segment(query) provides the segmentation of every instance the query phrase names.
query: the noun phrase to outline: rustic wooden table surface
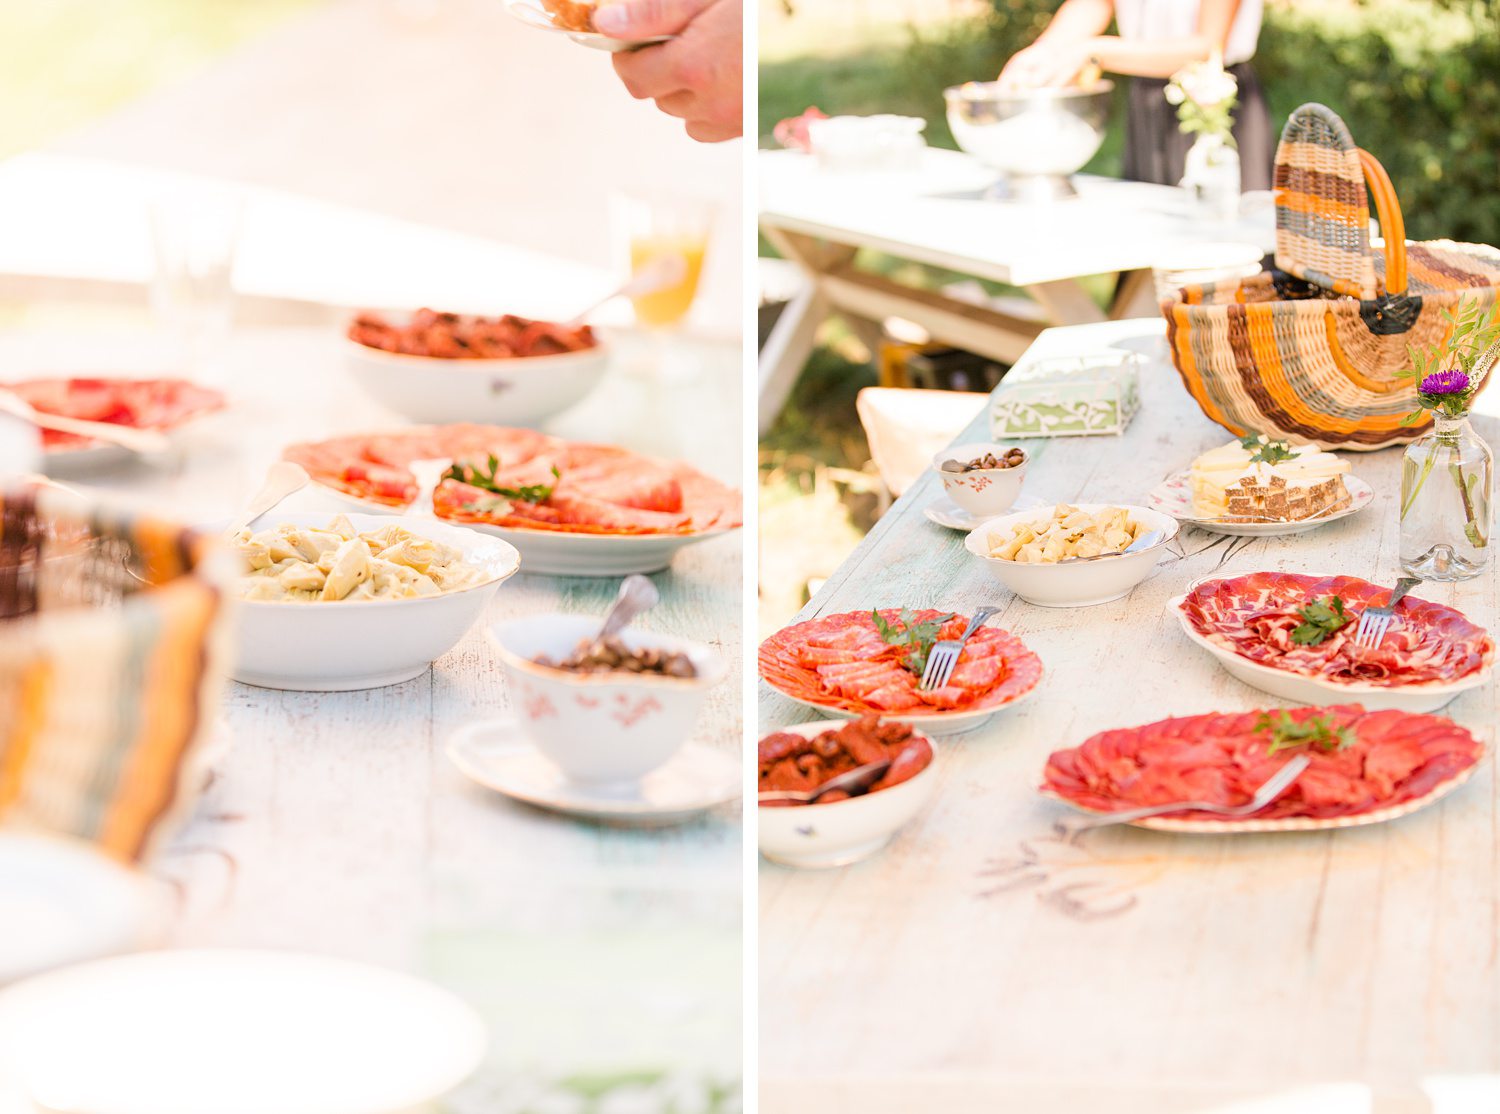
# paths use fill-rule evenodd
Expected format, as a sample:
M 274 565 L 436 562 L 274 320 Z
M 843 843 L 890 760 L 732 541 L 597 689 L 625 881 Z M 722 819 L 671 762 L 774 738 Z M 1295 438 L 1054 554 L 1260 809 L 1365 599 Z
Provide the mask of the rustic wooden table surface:
M 1065 808 L 1036 794 L 1046 755 L 1103 729 L 1188 714 L 1278 706 L 1281 702 L 1233 679 L 1187 641 L 1163 606 L 1194 577 L 1269 569 L 1353 574 L 1394 583 L 1400 450 L 1351 456 L 1355 472 L 1376 488 L 1376 502 L 1362 513 L 1303 536 L 1235 541 L 1189 529 L 1174 555 L 1125 600 L 1086 609 L 1046 610 L 1012 597 L 963 551 L 961 535 L 928 523 L 921 510 L 939 493 L 931 475 L 904 496 L 799 617 L 898 605 L 967 611 L 986 603 L 1004 608 L 996 623 L 1022 636 L 1048 668 L 1037 696 L 979 730 L 938 744 L 939 787 L 929 808 L 871 860 L 835 871 L 797 871 L 762 863 L 760 883 L 760 1061 L 762 1110 L 782 1114 L 1022 1112 L 1450 1112 L 1500 1109 L 1500 883 L 1493 762 L 1447 801 L 1395 823 L 1338 832 L 1219 837 L 1108 828 L 1071 853 L 1037 841 Z M 1142 502 L 1152 485 L 1228 435 L 1200 414 L 1167 360 L 1161 322 L 1134 321 L 1047 331 L 1033 354 L 1087 351 L 1112 343 L 1147 352 L 1142 409 L 1124 436 L 1032 442 L 1027 491 L 1051 501 Z M 1459 586 L 1423 585 L 1418 594 L 1453 605 L 1493 630 L 1498 610 L 1495 573 Z M 1498 699 L 1494 683 L 1456 699 L 1444 712 L 1493 743 Z M 1023 844 L 1040 854 L 1042 881 L 1006 890 L 991 869 L 1024 855 Z M 816 715 L 762 687 L 761 733 Z M 1500 442 L 1500 421 L 1480 417 L 1475 426 L 1492 444 Z M 961 440 L 987 439 L 982 418 Z M 1119 915 L 1088 915 L 1132 901 Z
M 331 953 L 422 973 L 450 987 L 484 1011 L 493 1032 L 489 1068 L 451 1107 L 462 1114 L 585 1110 L 582 1088 L 649 1094 L 676 1088 L 685 1110 L 715 1110 L 712 1088 L 732 1088 L 739 1078 L 741 867 L 740 809 L 728 806 L 680 827 L 652 830 L 601 827 L 529 809 L 468 782 L 443 754 L 445 741 L 461 724 L 505 712 L 508 699 L 495 655 L 478 625 L 427 673 L 402 685 L 349 693 L 283 692 L 230 684 L 220 717 L 228 748 L 188 829 L 151 865 L 183 891 L 171 943 L 284 947 Z M 165 467 L 135 466 L 110 475 L 67 477 L 190 519 L 212 519 L 241 504 L 288 441 L 405 424 L 362 397 L 343 371 L 335 332 L 269 328 L 240 333 L 229 351 L 231 409 L 191 435 L 187 451 Z M 698 369 L 691 379 L 667 383 L 615 366 L 597 393 L 549 425 L 551 431 L 689 459 L 729 483 L 740 481 L 739 354 L 735 346 L 694 344 L 675 355 Z M 740 675 L 741 542 L 737 533 L 682 551 L 670 572 L 655 575 L 663 600 L 639 625 L 713 643 Z M 154 357 L 138 339 L 97 334 L 10 335 L 0 341 L 3 366 L 146 370 Z M 544 577 L 522 573 L 500 589 L 485 620 L 554 611 L 601 613 L 619 581 Z M 740 685 L 730 682 L 713 691 L 696 736 L 737 754 L 744 734 Z M 625 337 L 621 363 L 638 360 L 641 345 Z

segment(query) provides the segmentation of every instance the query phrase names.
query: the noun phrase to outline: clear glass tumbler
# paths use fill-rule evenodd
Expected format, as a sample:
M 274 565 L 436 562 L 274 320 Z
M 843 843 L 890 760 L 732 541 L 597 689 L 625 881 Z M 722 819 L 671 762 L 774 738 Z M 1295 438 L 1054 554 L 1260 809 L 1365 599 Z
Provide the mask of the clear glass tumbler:
M 152 310 L 173 340 L 179 365 L 187 377 L 206 382 L 220 378 L 224 367 L 223 354 L 233 320 L 234 304 L 233 268 L 244 213 L 244 202 L 237 194 L 205 190 L 179 193 L 153 201 L 149 216 L 155 267 L 151 291 Z

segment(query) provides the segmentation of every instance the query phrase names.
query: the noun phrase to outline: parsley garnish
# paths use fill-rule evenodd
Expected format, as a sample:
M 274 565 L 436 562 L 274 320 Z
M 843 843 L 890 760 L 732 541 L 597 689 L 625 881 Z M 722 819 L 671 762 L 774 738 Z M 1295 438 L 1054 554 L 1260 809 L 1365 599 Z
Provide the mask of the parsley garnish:
M 555 486 L 541 484 L 524 486 L 516 488 L 502 486 L 497 483 L 495 477 L 500 465 L 499 459 L 492 453 L 487 456 L 487 472 L 475 466 L 456 462 L 443 474 L 443 480 L 452 479 L 491 492 L 513 501 L 529 503 L 542 503 L 552 495 Z M 561 478 L 558 470 L 555 466 L 550 470 L 554 478 Z
M 1354 617 L 1347 612 L 1341 597 L 1331 596 L 1307 604 L 1297 612 L 1304 621 L 1291 632 L 1291 640 L 1299 645 L 1312 646 L 1319 645 L 1327 638 L 1352 622 Z
M 1240 439 L 1240 446 L 1251 452 L 1250 462 L 1273 465 L 1293 458 L 1294 454 L 1288 442 L 1268 439 L 1262 441 L 1263 435 L 1256 431 L 1250 431 Z
M 1335 727 L 1332 714 L 1324 716 L 1310 716 L 1298 723 L 1287 711 L 1281 711 L 1274 720 L 1269 713 L 1262 713 L 1254 728 L 1255 732 L 1267 732 L 1271 735 L 1267 750 L 1267 756 L 1306 744 L 1328 753 L 1340 751 L 1357 741 L 1352 727 Z
M 911 611 L 903 606 L 896 620 L 900 629 L 887 622 L 877 609 L 872 609 L 873 623 L 885 644 L 905 648 L 900 660 L 905 669 L 920 678 L 925 669 L 928 657 L 943 625 L 955 617 L 954 613 L 946 614 L 921 622 L 916 622 Z

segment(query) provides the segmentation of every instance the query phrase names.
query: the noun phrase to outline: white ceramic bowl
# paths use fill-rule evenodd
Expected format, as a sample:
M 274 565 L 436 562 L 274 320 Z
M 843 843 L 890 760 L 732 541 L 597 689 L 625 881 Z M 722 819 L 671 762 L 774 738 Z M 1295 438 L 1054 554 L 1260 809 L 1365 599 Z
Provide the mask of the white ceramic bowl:
M 699 674 L 691 679 L 626 673 L 578 674 L 539 665 L 533 659 L 544 654 L 557 661 L 570 656 L 580 641 L 597 633 L 601 617 L 588 615 L 543 614 L 492 624 L 489 633 L 502 661 L 514 715 L 529 739 L 573 781 L 589 785 L 629 784 L 668 762 L 689 738 L 708 690 L 725 678 L 727 668 L 722 658 L 706 645 L 650 631 L 628 628 L 620 637 L 629 648 L 656 648 L 688 654 Z
M 932 467 L 940 477 L 945 494 L 963 511 L 976 516 L 996 516 L 1010 510 L 1020 494 L 1029 457 L 1016 467 L 1000 469 L 981 469 L 963 473 L 942 471 L 942 462 L 953 460 L 965 463 L 988 454 L 1003 457 L 1013 446 L 991 443 L 970 443 L 950 447 L 932 456 Z
M 1186 597 L 1186 593 L 1168 601 L 1167 610 L 1176 617 L 1188 638 L 1211 654 L 1230 675 L 1252 687 L 1298 704 L 1319 705 L 1358 703 L 1371 710 L 1396 710 L 1416 714 L 1435 712 L 1466 691 L 1487 685 L 1494 672 L 1493 663 L 1458 681 L 1391 687 L 1360 683 L 1340 683 L 1311 677 L 1251 661 L 1209 639 L 1194 629 L 1183 607 Z
M 758 844 L 762 855 L 771 861 L 792 867 L 819 868 L 842 866 L 862 860 L 880 850 L 924 806 L 936 788 L 937 747 L 929 736 L 923 736 L 933 747 L 933 758 L 929 765 L 904 783 L 866 795 L 825 804 L 757 809 Z M 788 726 L 778 730 L 810 737 L 847 725 L 847 720 L 835 719 Z
M 1046 564 L 1025 563 L 988 556 L 988 536 L 993 532 L 1007 537 L 1013 527 L 1029 522 L 1050 521 L 1054 506 L 1014 513 L 990 520 L 972 531 L 965 540 L 965 548 L 982 562 L 997 580 L 1027 601 L 1041 606 L 1060 607 L 1092 606 L 1122 598 L 1148 576 L 1180 528 L 1176 519 L 1166 514 L 1130 504 L 1072 504 L 1089 513 L 1121 506 L 1149 530 L 1161 530 L 1163 535 L 1156 545 L 1138 552 L 1094 560 Z
M 602 340 L 590 349 L 563 354 L 500 359 L 450 359 L 393 353 L 345 339 L 346 367 L 363 391 L 377 402 L 414 421 L 428 423 L 472 422 L 531 427 L 577 404 L 597 387 L 609 365 L 609 348 Z
M 350 513 L 350 522 L 362 532 L 398 524 L 417 534 L 462 550 L 465 561 L 482 569 L 487 578 L 473 587 L 418 599 L 321 602 L 234 601 L 237 646 L 230 676 L 244 683 L 267 688 L 313 691 L 346 691 L 401 683 L 420 675 L 434 661 L 453 647 L 480 617 L 501 583 L 519 570 L 521 558 L 512 545 L 474 531 L 424 518 Z M 330 512 L 280 512 L 273 510 L 251 525 L 257 530 L 285 523 L 324 527 L 335 514 Z M 222 532 L 227 521 L 208 528 Z

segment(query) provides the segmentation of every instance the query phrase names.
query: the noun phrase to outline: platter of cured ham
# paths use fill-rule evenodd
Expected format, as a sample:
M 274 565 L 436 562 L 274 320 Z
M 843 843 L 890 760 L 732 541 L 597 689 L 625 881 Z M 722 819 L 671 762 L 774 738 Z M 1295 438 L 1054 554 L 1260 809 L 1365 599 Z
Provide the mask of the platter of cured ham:
M 1257 813 L 1241 818 L 1227 818 L 1203 811 L 1170 813 L 1133 822 L 1138 826 L 1185 833 L 1228 833 L 1310 830 L 1368 825 L 1408 815 L 1446 796 L 1470 777 L 1485 752 L 1484 744 L 1450 719 L 1390 709 L 1371 711 L 1358 704 L 1171 718 L 1142 726 L 1102 731 L 1077 747 L 1054 752 L 1046 763 L 1042 792 L 1090 813 L 1104 813 L 1187 800 L 1240 806 L 1294 754 L 1306 753 L 1312 762 L 1283 794 Z
M 741 525 L 741 494 L 683 462 L 660 460 L 614 446 L 570 442 L 528 429 L 472 424 L 416 427 L 392 433 L 355 435 L 289 446 L 283 456 L 305 467 L 317 485 L 360 510 L 423 513 L 427 497 L 412 466 L 417 462 L 439 461 L 444 471 L 429 499 L 435 517 L 499 536 L 521 551 L 524 572 L 563 575 L 621 575 L 665 569 L 680 548 L 727 532 Z
M 37 378 L 0 384 L 40 413 L 166 433 L 174 432 L 196 419 L 223 408 L 225 400 L 221 392 L 180 379 L 165 378 L 81 377 Z M 72 434 L 43 429 L 42 442 L 47 470 L 112 467 L 135 455 L 124 447 Z
M 967 642 L 947 685 L 932 691 L 919 690 L 920 662 L 910 663 L 911 647 L 899 640 L 900 631 L 915 625 L 929 625 L 934 639 L 959 638 L 968 623 L 968 616 L 954 615 L 937 624 L 946 613 L 930 609 L 907 612 L 886 610 L 832 614 L 786 627 L 761 643 L 758 654 L 759 676 L 773 689 L 792 700 L 835 716 L 860 717 L 873 713 L 917 724 L 930 733 L 949 734 L 976 728 L 994 714 L 1032 694 L 1043 676 L 1042 662 L 1015 634 L 983 626 Z
M 1351 576 L 1321 576 L 1261 571 L 1237 577 L 1202 579 L 1167 604 L 1189 638 L 1215 656 L 1229 673 L 1249 685 L 1300 704 L 1357 699 L 1368 707 L 1433 712 L 1462 692 L 1486 684 L 1494 668 L 1495 639 L 1456 609 L 1409 595 L 1397 605 L 1390 628 L 1378 646 L 1366 649 L 1354 645 L 1358 618 L 1364 607 L 1384 604 L 1391 589 Z

